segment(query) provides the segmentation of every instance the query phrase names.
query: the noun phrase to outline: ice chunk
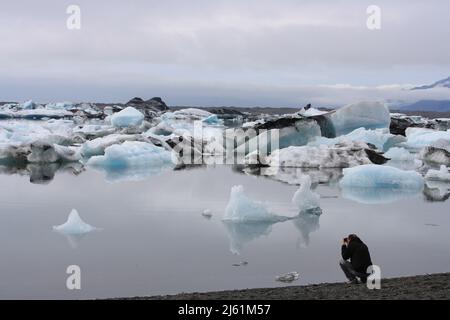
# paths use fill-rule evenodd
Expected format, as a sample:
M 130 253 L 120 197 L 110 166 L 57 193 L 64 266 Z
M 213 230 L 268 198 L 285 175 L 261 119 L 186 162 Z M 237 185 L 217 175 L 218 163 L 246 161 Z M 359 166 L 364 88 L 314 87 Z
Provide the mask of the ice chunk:
M 85 142 L 82 146 L 81 153 L 84 157 L 89 157 L 97 155 L 102 155 L 105 151 L 106 148 L 113 145 L 122 143 L 126 141 L 142 141 L 145 139 L 140 135 L 111 134 L 104 137 L 99 138 L 89 141 Z
M 149 143 L 136 141 L 127 141 L 122 144 L 109 146 L 105 150 L 105 154 L 101 156 L 95 156 L 89 159 L 87 163 L 89 166 L 106 171 L 107 175 L 107 180 L 111 181 L 130 180 L 140 180 L 153 175 L 158 174 L 166 170 L 170 170 L 174 168 L 176 164 L 173 160 L 171 152 Z
M 300 212 L 306 212 L 315 209 L 320 208 L 320 195 L 319 195 L 311 190 L 311 178 L 307 175 L 301 176 L 301 184 L 299 188 L 295 193 L 292 199 L 293 204 L 296 205 Z
M 276 277 L 275 280 L 281 282 L 290 283 L 294 281 L 298 280 L 299 276 L 299 273 L 294 271 L 295 272 L 290 272 Z
M 368 144 L 353 142 L 342 142 L 332 146 L 320 145 L 316 147 L 312 146 L 293 146 L 273 151 L 271 155 L 262 160 L 262 163 L 274 167 L 292 167 L 315 168 L 343 168 L 355 166 L 363 164 L 378 163 L 384 163 L 386 159 L 369 148 Z M 255 160 L 251 160 L 254 155 L 250 154 L 247 161 L 250 165 Z
M 320 115 L 326 117 L 330 120 L 336 136 L 347 134 L 356 129 L 361 127 L 369 129 L 389 128 L 390 122 L 390 114 L 386 105 L 380 102 L 360 102 L 358 103 L 350 104 L 338 109 L 335 111 L 325 115 Z
M 343 170 L 344 177 L 341 179 L 340 184 L 343 187 L 378 188 L 408 189 L 411 190 L 422 190 L 424 181 L 421 175 L 413 171 L 405 171 L 393 167 L 368 164 L 369 165 L 363 165 L 351 168 L 347 168 Z
M 59 119 L 57 118 L 72 117 L 74 113 L 64 110 L 56 110 L 41 108 L 37 108 L 39 109 L 30 109 L 20 110 L 15 113 L 14 116 L 20 118 L 32 120 L 37 120 L 47 118 L 54 118 Z
M 206 209 L 202 212 L 202 216 L 209 219 L 210 218 L 212 217 L 212 211 L 210 209 Z
M 394 135 L 389 133 L 388 129 L 372 129 L 358 128 L 347 134 L 335 138 L 317 137 L 307 145 L 313 146 L 322 145 L 322 144 L 329 145 L 335 144 L 341 142 L 355 141 L 360 142 L 369 143 L 373 145 L 381 151 L 385 151 L 394 146 L 406 141 L 405 137 L 398 135 Z
M 446 166 L 441 164 L 440 169 L 441 170 L 437 170 L 431 169 L 426 173 L 425 178 L 427 180 L 437 181 L 450 182 L 450 173 Z
M 182 119 L 199 120 L 207 118 L 213 115 L 213 114 L 205 110 L 200 109 L 196 108 L 187 108 L 185 109 L 181 109 L 176 111 L 172 114 L 175 118 Z
M 445 141 L 450 143 L 450 130 L 444 131 L 438 131 L 430 129 L 410 127 L 406 129 L 406 133 L 407 141 L 404 143 L 406 147 L 413 149 L 420 149 L 424 147 L 429 146 L 439 141 Z
M 418 157 L 424 161 L 428 163 L 438 164 L 448 166 L 450 166 L 450 151 L 446 149 L 432 146 L 429 146 L 425 147 L 419 152 Z
M 204 123 L 210 125 L 219 125 L 223 124 L 223 122 L 222 120 L 217 117 L 219 116 L 212 114 L 214 115 L 211 115 L 202 120 L 203 122 Z
M 223 220 L 230 221 L 239 221 L 243 222 L 254 221 L 277 221 L 286 220 L 286 217 L 279 216 L 272 213 L 267 209 L 267 205 L 261 202 L 253 200 L 247 197 L 244 193 L 244 189 L 242 185 L 232 187 L 229 201 L 225 210 Z
M 404 148 L 398 147 L 393 147 L 388 150 L 384 155 L 385 157 L 395 161 L 413 161 L 416 159 L 415 158 L 409 151 Z
M 122 128 L 129 127 L 135 127 L 141 125 L 144 119 L 144 115 L 139 111 L 136 109 L 132 107 L 126 107 L 126 108 L 117 113 L 113 114 L 111 117 L 111 124 L 116 127 Z
M 426 180 L 425 186 L 423 192 L 426 200 L 432 202 L 443 202 L 448 200 L 450 196 L 450 184 L 447 182 L 432 180 Z
M 318 109 L 312 107 L 307 109 L 303 108 L 297 113 L 299 114 L 306 117 L 311 116 L 321 115 L 327 113 L 326 111 L 322 111 Z
M 64 234 L 82 234 L 90 232 L 98 229 L 84 222 L 80 217 L 77 211 L 78 210 L 73 209 L 72 210 L 69 215 L 67 220 L 64 224 L 57 226 L 53 226 L 54 230 Z

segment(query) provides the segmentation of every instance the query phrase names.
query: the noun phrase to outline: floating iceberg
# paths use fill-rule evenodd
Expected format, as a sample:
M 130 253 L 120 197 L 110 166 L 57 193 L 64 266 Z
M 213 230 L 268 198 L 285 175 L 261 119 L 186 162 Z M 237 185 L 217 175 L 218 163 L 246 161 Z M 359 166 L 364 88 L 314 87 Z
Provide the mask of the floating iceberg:
M 228 221 L 248 222 L 257 221 L 282 221 L 287 219 L 286 217 L 282 217 L 274 214 L 269 211 L 266 204 L 253 200 L 249 198 L 244 194 L 244 190 L 243 186 L 239 185 L 232 187 L 229 201 L 225 210 L 223 220 Z
M 333 128 L 327 128 L 328 131 L 334 131 L 335 136 L 345 135 L 358 128 L 362 127 L 366 129 L 370 129 L 389 128 L 390 122 L 390 114 L 387 106 L 380 102 L 360 102 L 358 103 L 350 104 L 327 114 L 318 116 L 321 117 L 325 117 L 328 121 L 327 125 Z
M 145 139 L 140 135 L 112 134 L 107 136 L 94 139 L 94 140 L 87 141 L 82 145 L 81 152 L 82 156 L 88 158 L 92 156 L 100 155 L 104 154 L 106 148 L 113 145 L 122 143 L 126 141 L 142 141 Z
M 447 149 L 435 147 L 433 146 L 428 146 L 426 147 L 425 147 L 419 152 L 418 157 L 424 161 L 428 163 L 437 164 L 448 166 L 450 166 L 450 153 Z
M 126 107 L 126 108 L 119 112 L 112 115 L 111 118 L 111 124 L 115 127 L 123 128 L 130 127 L 136 127 L 141 125 L 144 119 L 144 115 L 139 111 L 136 109 L 132 107 Z
M 363 165 L 351 168 L 347 168 L 343 170 L 344 177 L 341 179 L 340 184 L 343 187 L 370 188 L 384 188 L 397 189 L 422 190 L 424 181 L 421 175 L 414 171 L 405 171 L 393 167 L 368 164 L 369 165 Z
M 432 202 L 444 202 L 448 200 L 450 196 L 450 184 L 447 182 L 432 180 L 426 180 L 425 186 L 423 191 L 425 198 L 425 200 Z
M 107 147 L 103 156 L 95 156 L 89 159 L 88 165 L 96 167 L 101 167 L 113 169 L 122 169 L 134 166 L 147 166 L 151 167 L 174 166 L 170 152 L 162 148 L 146 142 L 134 141 L 125 141 L 124 143 Z
M 293 146 L 273 151 L 267 158 L 261 159 L 264 164 L 275 167 L 292 167 L 315 168 L 343 168 L 361 165 L 362 164 L 383 163 L 387 160 L 383 156 L 370 149 L 366 143 L 350 142 L 343 142 L 330 146 L 325 145 L 313 146 Z M 249 155 L 248 161 L 250 164 L 254 161 L 250 158 L 254 155 Z
M 402 136 L 389 133 L 388 129 L 372 129 L 358 128 L 347 134 L 334 138 L 318 137 L 307 144 L 311 146 L 326 145 L 331 145 L 342 142 L 347 142 L 351 141 L 362 142 L 374 145 L 377 149 L 381 151 L 385 151 L 394 146 L 406 141 L 406 138 Z
M 107 174 L 107 180 L 111 181 L 132 180 L 141 180 L 149 176 L 158 174 L 166 170 L 172 170 L 175 166 L 172 157 L 172 153 L 162 148 L 149 143 L 136 141 L 127 141 L 122 144 L 109 146 L 105 150 L 105 154 L 101 156 L 95 156 L 89 159 L 87 164 L 92 167 L 104 170 Z
M 425 178 L 426 180 L 435 181 L 450 182 L 450 173 L 446 166 L 445 165 L 441 165 L 439 170 L 429 169 L 425 176 Z
M 90 232 L 98 229 L 84 222 L 80 217 L 77 211 L 78 210 L 73 209 L 72 210 L 69 215 L 67 220 L 64 224 L 57 226 L 53 226 L 54 230 L 64 234 L 82 234 Z
M 301 184 L 299 188 L 295 193 L 292 199 L 293 204 L 296 205 L 300 212 L 306 212 L 315 209 L 320 208 L 320 195 L 316 193 L 311 190 L 311 179 L 308 175 L 304 175 L 301 179 Z
M 384 155 L 385 157 L 395 161 L 408 161 L 406 162 L 414 161 L 415 159 L 414 155 L 412 155 L 409 151 L 404 148 L 398 147 L 392 147 L 394 148 L 390 148 Z
M 420 149 L 424 147 L 432 145 L 439 141 L 444 141 L 450 143 L 450 130 L 444 131 L 438 131 L 431 129 L 419 128 L 411 127 L 406 129 L 406 136 L 407 140 L 404 144 L 407 148 L 414 149 Z

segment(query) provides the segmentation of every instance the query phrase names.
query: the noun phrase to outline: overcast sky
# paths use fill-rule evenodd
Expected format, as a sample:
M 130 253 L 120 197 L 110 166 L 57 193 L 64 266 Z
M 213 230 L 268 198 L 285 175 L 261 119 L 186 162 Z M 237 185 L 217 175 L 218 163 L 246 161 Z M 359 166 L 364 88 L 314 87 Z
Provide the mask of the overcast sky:
M 383 100 L 450 99 L 450 88 L 412 92 L 403 89 L 409 85 L 428 84 L 450 76 L 450 1 L 377 1 L 373 1 L 229 0 L 167 0 L 163 1 L 83 0 L 42 0 L 36 1 L 0 0 L 0 101 L 19 101 L 31 99 L 41 102 L 66 100 L 83 101 L 124 102 L 134 96 L 146 98 L 161 96 L 170 105 L 296 106 L 311 102 L 319 106 L 339 105 L 358 100 Z M 81 8 L 81 30 L 68 30 L 66 8 L 75 3 Z M 366 8 L 373 3 L 381 8 L 381 30 L 368 30 Z

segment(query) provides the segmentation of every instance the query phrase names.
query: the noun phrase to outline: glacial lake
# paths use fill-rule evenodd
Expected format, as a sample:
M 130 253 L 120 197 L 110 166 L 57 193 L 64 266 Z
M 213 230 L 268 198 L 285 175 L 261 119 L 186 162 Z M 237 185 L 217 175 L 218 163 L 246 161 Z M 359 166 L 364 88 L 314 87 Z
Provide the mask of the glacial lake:
M 294 285 L 325 282 L 343 282 L 345 278 L 338 265 L 342 236 L 356 232 L 370 248 L 373 262 L 380 266 L 383 277 L 401 276 L 450 271 L 450 202 L 444 197 L 435 202 L 423 193 L 396 198 L 391 197 L 387 203 L 363 203 L 344 197 L 337 183 L 319 184 L 314 190 L 322 196 L 320 216 L 302 215 L 295 219 L 273 224 L 226 224 L 221 219 L 228 201 L 231 187 L 235 185 L 243 185 L 249 198 L 266 202 L 268 207 L 277 214 L 291 216 L 299 214 L 290 199 L 298 187 L 262 176 L 244 174 L 227 165 L 219 165 L 164 172 L 140 181 L 107 182 L 104 173 L 89 169 L 76 175 L 66 172 L 56 172 L 54 179 L 45 184 L 30 183 L 30 177 L 25 175 L 0 174 L 0 299 L 46 299 L 57 298 L 67 299 L 121 297 L 200 291 L 282 286 L 289 285 L 274 281 L 276 276 L 296 270 L 300 276 Z M 74 207 L 85 222 L 102 229 L 81 237 L 65 236 L 53 230 L 51 226 L 63 224 Z M 78 265 L 81 269 L 81 290 L 68 290 L 66 286 L 68 265 Z M 206 208 L 213 213 L 210 219 L 201 215 Z M 245 261 L 248 265 L 233 266 Z

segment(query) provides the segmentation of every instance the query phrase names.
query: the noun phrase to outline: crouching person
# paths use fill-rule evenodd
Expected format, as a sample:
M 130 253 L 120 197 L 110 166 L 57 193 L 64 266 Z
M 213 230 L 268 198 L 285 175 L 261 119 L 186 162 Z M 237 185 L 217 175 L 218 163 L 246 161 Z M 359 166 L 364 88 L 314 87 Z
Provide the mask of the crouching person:
M 370 254 L 368 248 L 358 236 L 354 234 L 350 234 L 348 237 L 343 239 L 341 250 L 342 260 L 340 260 L 340 266 L 350 283 L 360 283 L 358 282 L 366 283 L 369 275 L 367 272 L 367 268 L 372 265 Z

